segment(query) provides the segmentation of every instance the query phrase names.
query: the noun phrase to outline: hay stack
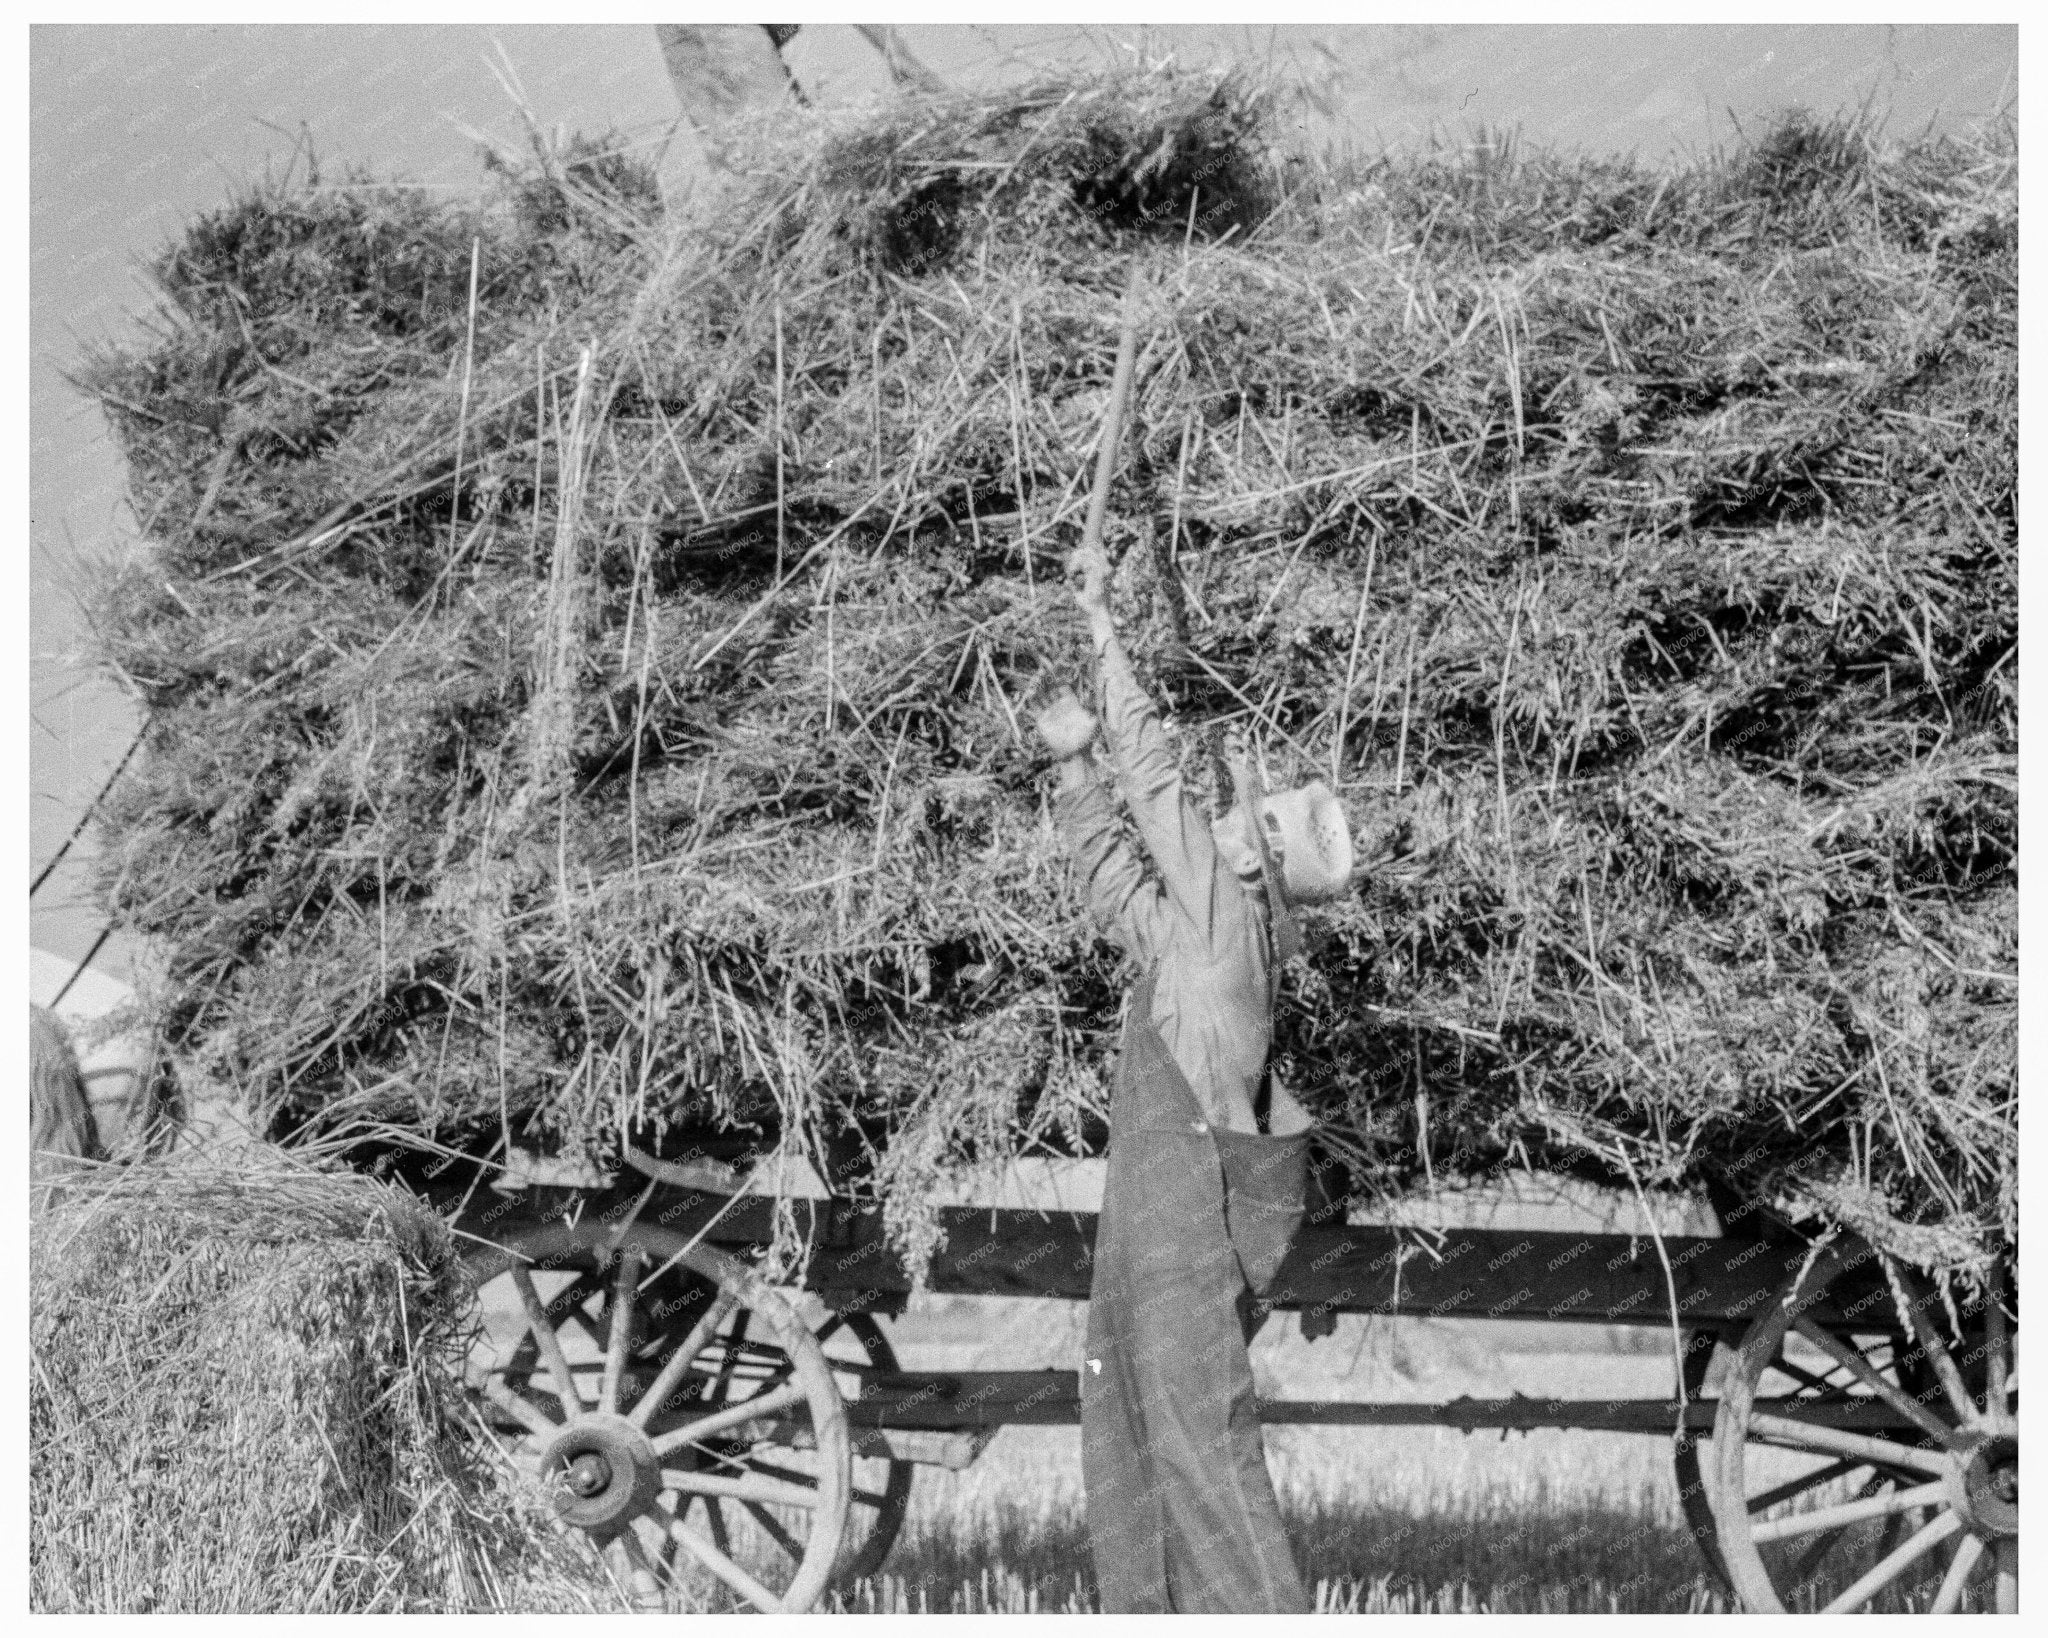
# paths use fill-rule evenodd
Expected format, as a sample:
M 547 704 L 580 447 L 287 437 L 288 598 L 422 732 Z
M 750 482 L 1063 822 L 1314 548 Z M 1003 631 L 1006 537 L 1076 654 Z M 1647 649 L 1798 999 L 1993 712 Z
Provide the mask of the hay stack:
M 30 1607 L 58 1611 L 349 1611 L 494 1608 L 514 1560 L 559 1552 L 505 1497 L 464 1440 L 447 1354 L 469 1312 L 467 1289 L 444 1226 L 400 1191 L 355 1176 L 315 1173 L 275 1152 L 252 1147 L 222 1165 L 160 1160 L 73 1185 L 31 1228 Z
M 1882 147 L 1856 126 L 1794 119 L 1734 156 L 1668 171 L 1478 145 L 1338 170 L 1275 153 L 1258 94 L 1163 72 L 762 128 L 750 190 L 719 224 L 666 240 L 649 178 L 595 144 L 541 154 L 474 209 L 377 188 L 279 187 L 205 217 L 158 264 L 168 313 L 153 339 L 88 371 L 124 442 L 153 551 L 106 590 L 109 659 L 152 707 L 152 758 L 108 824 L 109 894 L 131 925 L 168 945 L 181 1050 L 283 1127 L 373 1122 L 462 1143 L 608 1152 L 625 1129 L 746 1121 L 799 1138 L 856 1126 L 883 1149 L 877 1183 L 913 1251 L 936 1175 L 1019 1146 L 1096 1142 L 1121 974 L 1073 899 L 1018 718 L 1032 679 L 1081 655 L 1054 581 L 1079 523 L 1127 272 L 1142 261 L 1152 295 L 1130 450 L 1114 505 L 1120 619 L 1179 716 L 1199 789 L 1205 724 L 1248 729 L 1277 778 L 1333 774 L 1360 830 L 1383 844 L 1356 897 L 1318 919 L 1283 1020 L 1288 1067 L 1361 1173 L 1390 1185 L 1525 1160 L 1726 1189 L 1857 1224 L 1931 1263 L 1970 1264 L 2012 1220 L 2015 980 L 2015 149 L 2011 138 Z

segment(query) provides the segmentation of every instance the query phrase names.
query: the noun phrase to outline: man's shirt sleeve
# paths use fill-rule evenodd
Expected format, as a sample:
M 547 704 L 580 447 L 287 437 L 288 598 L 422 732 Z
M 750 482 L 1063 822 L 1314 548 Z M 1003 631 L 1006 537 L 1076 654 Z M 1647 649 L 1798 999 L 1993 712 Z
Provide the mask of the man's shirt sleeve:
M 1141 966 L 1155 964 L 1164 942 L 1166 904 L 1158 886 L 1148 878 L 1143 863 L 1121 834 L 1116 808 L 1100 780 L 1092 772 L 1085 784 L 1060 794 L 1057 805 L 1058 821 L 1065 835 L 1086 902 L 1101 928 L 1123 945 Z
M 1223 868 L 1208 823 L 1185 796 L 1174 751 L 1152 703 L 1133 672 L 1120 644 L 1112 644 L 1102 658 L 1103 728 L 1123 795 L 1168 897 L 1205 946 L 1214 946 L 1223 917 L 1242 909 L 1243 893 Z

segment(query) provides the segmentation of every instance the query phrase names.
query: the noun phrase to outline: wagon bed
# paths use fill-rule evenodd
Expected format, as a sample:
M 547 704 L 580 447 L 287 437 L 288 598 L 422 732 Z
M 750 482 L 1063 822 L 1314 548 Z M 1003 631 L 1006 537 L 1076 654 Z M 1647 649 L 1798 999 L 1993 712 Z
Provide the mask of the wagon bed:
M 2010 1302 L 1997 1295 L 1950 1313 L 1912 1275 L 1850 1240 L 1816 1244 L 1791 1234 L 1692 1235 L 1356 1224 L 1331 1211 L 1301 1228 L 1261 1313 L 1368 1314 L 1647 1326 L 1671 1332 L 1679 1354 L 1678 1392 L 1645 1399 L 1262 1400 L 1256 1410 L 1266 1424 L 1601 1430 L 1671 1437 L 1687 1519 L 1710 1569 L 1747 1608 L 2003 1606 L 2017 1594 L 2017 1414 Z M 663 1514 L 672 1560 L 690 1560 L 743 1606 L 804 1607 L 834 1582 L 878 1568 L 900 1523 L 916 1466 L 965 1467 L 1004 1425 L 1070 1426 L 1080 1420 L 1080 1370 L 902 1370 L 879 1322 L 902 1311 L 913 1286 L 875 1211 L 842 1199 L 802 1200 L 646 1183 L 495 1194 L 472 1181 L 450 1205 L 485 1274 L 512 1270 L 527 1308 L 525 1355 L 488 1380 L 503 1425 L 557 1478 L 641 1466 L 643 1484 L 673 1483 L 677 1507 L 750 1508 L 788 1565 L 783 1586 L 749 1571 L 677 1516 Z M 1094 1212 L 962 1206 L 939 1209 L 944 1238 L 924 1281 L 934 1293 L 1086 1300 L 1096 1222 Z M 663 1469 L 632 1427 L 612 1437 L 622 1382 L 664 1402 L 644 1420 L 656 1443 L 697 1451 L 693 1470 Z M 648 1602 L 675 1594 L 608 1517 L 582 1521 Z M 759 1271 L 780 1214 L 796 1238 L 796 1263 L 770 1287 Z M 606 1355 L 575 1364 L 539 1338 L 566 1317 Z M 629 1318 L 623 1342 L 608 1314 L 634 1311 L 640 1306 L 682 1314 L 663 1332 Z M 806 1325 L 781 1293 L 808 1292 L 825 1320 Z M 567 1275 L 563 1294 L 543 1302 L 528 1271 Z M 822 1546 L 774 1520 L 805 1508 Z M 848 1469 L 842 1505 L 822 1499 L 834 1466 Z M 1939 1578 L 1919 1574 L 1938 1547 L 1949 1549 Z M 776 1340 L 760 1342 L 748 1316 L 765 1316 Z M 1772 1463 L 1807 1462 L 1787 1480 Z M 796 1391 L 806 1359 L 814 1386 Z

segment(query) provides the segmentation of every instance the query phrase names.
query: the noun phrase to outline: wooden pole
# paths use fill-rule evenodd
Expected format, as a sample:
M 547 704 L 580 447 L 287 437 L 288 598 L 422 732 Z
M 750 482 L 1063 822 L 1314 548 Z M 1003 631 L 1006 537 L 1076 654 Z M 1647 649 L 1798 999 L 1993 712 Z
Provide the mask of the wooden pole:
M 1082 551 L 1100 546 L 1105 525 L 1108 498 L 1134 375 L 1137 346 L 1137 308 L 1138 272 L 1134 267 L 1124 300 L 1121 332 L 1110 397 L 1100 441 L 1090 503 L 1084 527 Z

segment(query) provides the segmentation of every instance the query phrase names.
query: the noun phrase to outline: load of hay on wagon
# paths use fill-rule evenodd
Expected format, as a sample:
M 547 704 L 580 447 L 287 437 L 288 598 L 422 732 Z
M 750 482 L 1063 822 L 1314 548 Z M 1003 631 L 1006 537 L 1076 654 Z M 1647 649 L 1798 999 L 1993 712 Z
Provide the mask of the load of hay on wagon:
M 203 218 L 160 259 L 164 322 L 87 370 L 125 446 L 149 548 L 101 589 L 107 659 L 149 706 L 151 756 L 105 824 L 111 902 L 169 955 L 172 1034 L 190 1072 L 234 1088 L 277 1133 L 357 1131 L 608 1156 L 625 1133 L 749 1123 L 803 1144 L 863 1132 L 899 1243 L 929 1247 L 931 1183 L 1009 1152 L 1098 1142 L 1121 976 L 1066 880 L 1019 707 L 1044 670 L 1079 669 L 1058 576 L 1078 531 L 1127 274 L 1141 264 L 1148 326 L 1112 519 L 1118 613 L 1208 789 L 1202 729 L 1247 730 L 1274 777 L 1331 776 L 1374 852 L 1354 897 L 1317 917 L 1283 1008 L 1284 1065 L 1359 1178 L 1389 1186 L 1514 1164 L 1595 1167 L 1624 1182 L 1699 1184 L 1851 1226 L 1923 1264 L 1974 1267 L 2015 1221 L 2016 142 L 1879 143 L 1858 125 L 1794 118 L 1725 158 L 1662 168 L 1473 145 L 1340 168 L 1279 155 L 1263 99 L 1241 83 L 1157 72 L 763 126 L 721 219 L 670 235 L 649 177 L 599 143 L 540 153 L 470 206 L 391 187 L 278 185 Z

